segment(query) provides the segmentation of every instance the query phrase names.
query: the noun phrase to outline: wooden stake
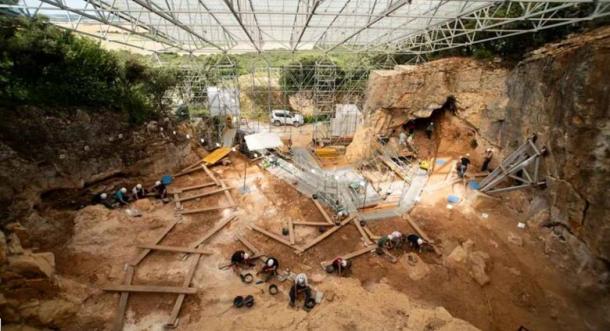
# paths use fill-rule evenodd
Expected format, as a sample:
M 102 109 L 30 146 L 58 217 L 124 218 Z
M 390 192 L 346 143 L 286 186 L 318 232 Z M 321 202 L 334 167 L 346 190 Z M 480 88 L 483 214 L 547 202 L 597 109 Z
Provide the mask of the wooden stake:
M 129 296 L 129 292 L 122 292 L 120 295 L 119 306 L 118 304 L 116 318 L 113 324 L 112 329 L 114 331 L 121 331 L 123 328 L 126 310 Z M 124 285 L 131 285 L 134 276 L 135 270 L 133 266 L 127 264 L 126 268 L 126 272 L 125 276 Z
M 105 291 L 118 292 L 129 292 L 152 293 L 166 293 L 189 294 L 197 294 L 197 288 L 187 287 L 156 286 L 150 285 L 111 285 L 100 288 Z
M 289 234 L 290 244 L 293 245 L 295 244 L 295 239 L 294 228 L 292 219 L 289 219 L 288 222 L 288 226 Z
M 186 247 L 166 246 L 160 245 L 140 245 L 139 248 L 143 248 L 153 250 L 172 252 L 181 253 L 190 253 L 206 255 L 212 255 L 212 253 L 210 252 L 205 251 Z

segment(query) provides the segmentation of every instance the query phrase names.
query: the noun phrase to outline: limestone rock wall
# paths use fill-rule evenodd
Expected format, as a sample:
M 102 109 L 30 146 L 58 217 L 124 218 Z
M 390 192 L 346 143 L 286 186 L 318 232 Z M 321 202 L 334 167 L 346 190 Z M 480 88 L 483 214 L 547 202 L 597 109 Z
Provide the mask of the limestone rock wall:
M 357 160 L 366 157 L 369 142 L 378 132 L 386 132 L 410 119 L 430 116 L 433 110 L 439 108 L 450 94 L 455 96 L 458 103 L 458 116 L 475 128 L 481 145 L 498 147 L 498 156 L 509 153 L 532 133 L 537 133 L 541 143 L 546 145 L 550 153 L 543 163 L 543 171 L 549 181 L 549 188 L 544 191 L 550 208 L 551 222 L 563 224 L 569 232 L 582 240 L 594 255 L 610 261 L 610 205 L 609 201 L 610 172 L 610 28 L 606 27 L 539 49 L 513 68 L 509 69 L 501 67 L 497 64 L 465 58 L 451 58 L 434 61 L 416 66 L 398 66 L 393 70 L 373 72 L 370 77 L 365 106 L 367 117 L 365 126 L 359 130 L 347 151 L 348 159 Z
M 111 112 L 88 112 L 82 111 L 66 112 L 61 114 L 28 107 L 16 109 L 0 109 L 0 182 L 0 225 L 22 220 L 30 215 L 33 209 L 40 201 L 40 195 L 54 190 L 69 189 L 80 189 L 87 185 L 113 176 L 139 178 L 153 178 L 169 171 L 174 170 L 182 164 L 188 163 L 192 156 L 190 143 L 185 139 L 187 128 L 176 127 L 168 120 L 161 123 L 151 122 L 147 126 L 129 127 L 126 118 Z

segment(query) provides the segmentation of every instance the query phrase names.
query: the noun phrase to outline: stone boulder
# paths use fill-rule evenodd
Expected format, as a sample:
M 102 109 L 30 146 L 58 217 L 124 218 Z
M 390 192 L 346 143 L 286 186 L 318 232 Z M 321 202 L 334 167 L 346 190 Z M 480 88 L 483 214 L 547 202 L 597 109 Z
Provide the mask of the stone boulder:
M 8 260 L 10 269 L 15 272 L 25 277 L 30 278 L 46 277 L 48 278 L 53 277 L 55 270 L 55 261 L 54 254 L 50 252 L 46 252 L 42 253 L 25 253 L 25 254 L 9 256 Z
M 476 251 L 469 254 L 468 259 L 469 270 L 469 274 L 480 286 L 484 286 L 490 282 L 490 278 L 487 274 L 487 265 L 486 261 L 489 259 L 489 255 L 485 253 L 480 251 Z
M 154 206 L 153 205 L 150 200 L 145 198 L 146 199 L 141 199 L 137 200 L 132 203 L 132 207 L 137 209 L 141 211 L 148 211 L 152 210 Z
M 413 253 L 406 253 L 400 260 L 401 264 L 406 267 L 409 278 L 413 280 L 419 280 L 425 277 L 430 271 L 430 267 L 426 263 L 421 260 L 417 254 Z
M 78 305 L 74 302 L 63 299 L 52 299 L 43 301 L 35 300 L 26 303 L 19 307 L 19 312 L 23 319 L 41 325 L 57 327 L 71 325 L 71 321 L 76 313 L 78 312 Z
M 19 238 L 15 233 L 11 233 L 8 237 L 8 252 L 13 255 L 22 254 L 24 251 Z

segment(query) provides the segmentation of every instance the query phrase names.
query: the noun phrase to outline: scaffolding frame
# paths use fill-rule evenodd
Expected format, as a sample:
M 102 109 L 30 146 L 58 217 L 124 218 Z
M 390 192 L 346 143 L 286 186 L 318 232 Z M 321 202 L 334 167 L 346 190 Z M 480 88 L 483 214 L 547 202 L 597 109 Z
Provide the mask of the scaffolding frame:
M 15 5 L 0 5 L 28 16 L 44 15 L 50 17 L 50 22 L 66 29 L 134 50 L 159 53 L 174 52 L 195 54 L 257 52 L 279 49 L 292 52 L 313 49 L 325 52 L 360 52 L 405 53 L 420 56 L 434 52 L 600 18 L 610 15 L 610 0 L 336 0 L 270 0 L 264 1 L 242 0 L 95 0 L 72 1 L 59 0 L 21 0 Z M 567 10 L 574 6 L 585 8 L 576 15 Z

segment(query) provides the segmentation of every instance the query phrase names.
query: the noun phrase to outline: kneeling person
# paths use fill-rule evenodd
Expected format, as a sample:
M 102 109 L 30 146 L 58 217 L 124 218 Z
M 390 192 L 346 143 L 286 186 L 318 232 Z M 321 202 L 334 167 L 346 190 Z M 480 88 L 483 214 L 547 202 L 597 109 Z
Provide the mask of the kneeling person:
M 265 282 L 269 281 L 273 276 L 277 275 L 277 271 L 279 267 L 279 263 L 277 259 L 273 257 L 269 257 L 266 261 L 264 266 L 263 267 L 259 272 L 259 274 L 265 274 Z

